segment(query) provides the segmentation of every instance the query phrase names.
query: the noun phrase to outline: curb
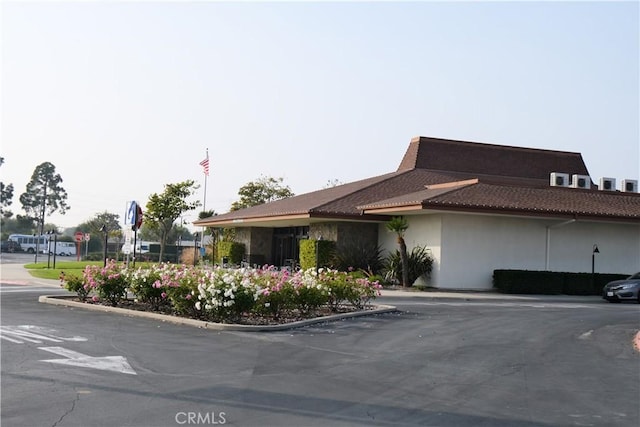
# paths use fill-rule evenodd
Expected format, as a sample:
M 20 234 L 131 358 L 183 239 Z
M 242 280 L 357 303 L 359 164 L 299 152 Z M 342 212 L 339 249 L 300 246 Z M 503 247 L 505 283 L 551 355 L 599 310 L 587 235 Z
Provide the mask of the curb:
M 375 309 L 348 313 L 343 313 L 276 325 L 255 325 L 225 324 L 198 320 L 156 313 L 132 310 L 122 308 L 88 304 L 75 301 L 69 301 L 70 296 L 51 296 L 43 295 L 38 298 L 38 302 L 54 305 L 64 306 L 89 310 L 120 314 L 132 317 L 146 318 L 179 325 L 183 325 L 212 330 L 260 332 L 261 331 L 279 331 L 302 327 L 313 324 L 350 318 L 366 316 L 377 314 L 396 312 L 397 307 L 388 305 L 374 305 Z

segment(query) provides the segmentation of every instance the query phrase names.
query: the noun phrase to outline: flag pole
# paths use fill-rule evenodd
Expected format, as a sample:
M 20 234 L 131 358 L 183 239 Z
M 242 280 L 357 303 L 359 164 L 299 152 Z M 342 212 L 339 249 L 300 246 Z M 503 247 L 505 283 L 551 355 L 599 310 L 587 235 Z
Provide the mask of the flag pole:
M 209 165 L 207 163 L 207 166 L 205 170 L 204 192 L 203 203 L 203 211 L 206 211 L 206 201 L 207 189 L 208 169 Z M 208 162 L 209 157 L 208 152 L 208 147 L 206 150 L 206 161 Z

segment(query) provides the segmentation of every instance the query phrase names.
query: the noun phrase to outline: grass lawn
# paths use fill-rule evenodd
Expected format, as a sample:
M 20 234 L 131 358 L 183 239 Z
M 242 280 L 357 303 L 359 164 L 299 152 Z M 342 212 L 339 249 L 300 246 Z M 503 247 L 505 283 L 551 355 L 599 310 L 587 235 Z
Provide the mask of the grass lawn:
M 34 263 L 26 264 L 25 267 L 31 275 L 38 278 L 58 280 L 62 271 L 63 271 L 67 274 L 71 274 L 81 276 L 86 265 L 103 265 L 103 261 L 56 261 L 56 268 L 47 268 L 47 264 L 41 263 L 36 264 Z
M 31 275 L 37 278 L 58 280 L 62 271 L 69 275 L 82 276 L 84 268 L 88 265 L 94 265 L 103 266 L 103 261 L 56 261 L 56 268 L 47 268 L 47 264 L 43 263 L 31 263 L 24 266 L 28 270 Z M 136 263 L 136 267 L 148 267 L 154 263 L 142 262 Z

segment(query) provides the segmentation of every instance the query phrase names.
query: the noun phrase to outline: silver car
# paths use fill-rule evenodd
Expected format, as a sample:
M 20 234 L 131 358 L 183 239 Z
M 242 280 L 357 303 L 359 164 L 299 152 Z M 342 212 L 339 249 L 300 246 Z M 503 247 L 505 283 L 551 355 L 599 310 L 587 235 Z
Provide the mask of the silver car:
M 636 301 L 640 304 L 640 272 L 639 272 L 623 280 L 619 280 L 610 282 L 604 286 L 602 296 L 602 298 L 610 302 L 631 301 Z

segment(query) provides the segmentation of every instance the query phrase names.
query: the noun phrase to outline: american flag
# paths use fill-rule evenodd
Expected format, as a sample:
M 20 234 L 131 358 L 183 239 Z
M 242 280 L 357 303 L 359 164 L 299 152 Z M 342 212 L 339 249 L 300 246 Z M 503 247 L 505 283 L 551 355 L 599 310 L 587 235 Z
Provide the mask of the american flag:
M 207 157 L 199 163 L 204 168 L 204 172 L 205 176 L 209 176 L 209 159 L 208 154 L 207 152 Z

